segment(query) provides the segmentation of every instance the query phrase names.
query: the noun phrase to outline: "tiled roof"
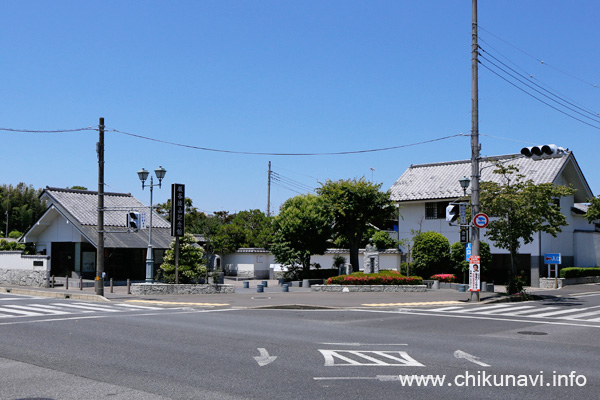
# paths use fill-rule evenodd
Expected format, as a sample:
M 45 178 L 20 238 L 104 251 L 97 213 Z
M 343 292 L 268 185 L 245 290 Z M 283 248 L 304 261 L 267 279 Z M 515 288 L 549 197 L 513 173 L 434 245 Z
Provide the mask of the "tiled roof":
M 431 164 L 411 165 L 391 188 L 391 198 L 395 201 L 412 201 L 432 199 L 447 199 L 458 198 L 464 194 L 458 180 L 466 176 L 471 179 L 471 160 L 464 160 Z M 535 184 L 550 183 L 555 181 L 569 159 L 572 159 L 571 152 L 567 151 L 564 155 L 551 158 L 536 160 L 517 154 L 483 158 L 480 162 L 481 181 L 489 181 L 503 183 L 501 175 L 492 173 L 498 161 L 505 165 L 517 166 L 519 173 L 525 175 L 526 179 L 531 179 Z
M 82 225 L 86 225 L 97 226 L 97 220 L 98 198 L 97 192 L 91 191 L 47 187 L 41 195 L 46 197 L 48 205 L 58 205 Z M 147 212 L 149 208 L 130 194 L 104 192 L 104 206 L 107 209 L 104 214 L 104 226 L 126 227 L 126 211 L 132 211 Z M 163 218 L 155 211 L 153 211 L 153 228 L 170 228 L 170 223 Z

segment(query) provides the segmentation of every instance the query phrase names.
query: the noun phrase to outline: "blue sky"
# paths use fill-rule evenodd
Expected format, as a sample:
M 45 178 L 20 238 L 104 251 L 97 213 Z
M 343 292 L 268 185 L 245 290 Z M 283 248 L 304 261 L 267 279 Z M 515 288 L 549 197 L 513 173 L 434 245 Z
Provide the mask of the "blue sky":
M 271 201 L 273 209 L 306 186 L 313 188 L 328 180 L 366 177 L 380 183 L 387 190 L 409 165 L 470 158 L 471 100 L 471 1 L 351 1 L 268 1 L 0 1 L 0 38 L 2 89 L 0 99 L 0 128 L 54 130 L 97 127 L 99 117 L 106 118 L 106 191 L 129 192 L 147 203 L 149 194 L 141 188 L 136 172 L 143 167 L 151 171 L 160 165 L 168 170 L 163 188 L 154 191 L 156 201 L 165 201 L 170 195 L 170 183 L 183 183 L 195 206 L 204 211 L 266 209 L 268 161 L 283 180 L 273 184 Z M 517 154 L 524 145 L 555 143 L 573 151 L 594 194 L 600 193 L 600 171 L 597 167 L 600 119 L 588 116 L 600 112 L 600 40 L 596 1 L 503 1 L 479 0 L 480 44 L 489 60 L 512 74 L 511 68 L 577 106 L 562 113 L 523 93 L 485 68 L 479 68 L 481 155 Z M 24 133 L 0 131 L 3 183 L 61 187 L 79 185 L 97 190 L 96 130 L 69 133 Z M 192 146 L 247 153 L 324 153 L 347 152 L 433 142 L 386 151 L 330 156 L 271 156 L 204 151 L 145 140 L 114 131 Z M 465 136 L 435 141 L 461 133 Z M 536 92 L 536 97 L 555 104 Z

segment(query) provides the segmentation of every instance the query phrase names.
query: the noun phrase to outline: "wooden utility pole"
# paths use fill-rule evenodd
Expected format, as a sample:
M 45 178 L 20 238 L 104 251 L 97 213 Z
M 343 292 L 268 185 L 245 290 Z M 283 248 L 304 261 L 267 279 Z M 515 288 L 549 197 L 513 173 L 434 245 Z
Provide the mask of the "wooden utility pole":
M 98 199 L 97 222 L 97 246 L 96 269 L 95 290 L 97 295 L 104 296 L 104 282 L 103 278 L 104 266 L 104 127 L 104 118 L 99 118 L 99 140 L 97 144 L 98 164 Z
M 480 206 L 479 201 L 479 184 L 480 176 L 479 165 L 480 147 L 479 140 L 478 107 L 478 36 L 477 13 L 477 0 L 472 0 L 472 119 L 471 142 L 471 194 L 472 216 L 478 214 Z M 480 232 L 478 227 L 473 224 L 471 230 L 472 256 L 480 257 Z M 477 292 L 478 299 L 479 301 L 479 292 Z

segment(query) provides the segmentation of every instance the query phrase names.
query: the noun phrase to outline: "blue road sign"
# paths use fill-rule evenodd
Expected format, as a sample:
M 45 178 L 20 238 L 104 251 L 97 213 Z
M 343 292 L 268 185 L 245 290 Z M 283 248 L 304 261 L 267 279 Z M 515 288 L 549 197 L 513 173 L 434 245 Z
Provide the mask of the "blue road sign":
M 472 245 L 471 243 L 467 243 L 466 248 L 466 261 L 470 261 L 470 258 L 472 254 Z
M 544 256 L 544 264 L 561 264 L 561 253 L 546 253 Z

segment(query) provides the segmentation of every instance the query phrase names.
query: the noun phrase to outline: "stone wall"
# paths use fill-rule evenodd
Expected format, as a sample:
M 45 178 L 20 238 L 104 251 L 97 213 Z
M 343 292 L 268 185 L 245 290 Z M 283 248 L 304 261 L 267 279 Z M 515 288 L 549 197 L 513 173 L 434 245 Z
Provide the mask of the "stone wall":
M 161 295 L 184 294 L 228 294 L 236 292 L 233 285 L 226 285 L 188 284 L 178 284 L 180 285 L 170 284 L 144 283 L 131 284 L 131 295 Z
M 320 292 L 342 292 L 346 287 L 349 292 L 427 292 L 427 285 L 313 285 L 311 287 L 311 291 Z
M 0 268 L 0 284 L 9 285 L 40 287 L 47 287 L 50 274 L 49 271 L 37 271 L 17 269 L 8 269 Z
M 544 289 L 548 289 L 561 288 L 568 285 L 583 284 L 596 283 L 600 283 L 600 277 L 596 276 L 597 277 L 590 277 L 568 278 L 539 278 L 539 287 Z

